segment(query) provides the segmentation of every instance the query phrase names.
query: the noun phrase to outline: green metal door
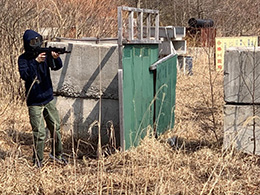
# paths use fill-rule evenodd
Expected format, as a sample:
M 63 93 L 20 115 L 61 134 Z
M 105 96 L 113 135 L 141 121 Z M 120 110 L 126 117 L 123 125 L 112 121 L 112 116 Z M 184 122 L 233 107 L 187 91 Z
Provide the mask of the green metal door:
M 157 65 L 155 75 L 156 73 L 155 86 L 156 89 L 155 94 L 156 100 L 155 105 L 156 105 L 155 118 L 156 130 L 158 136 L 167 130 L 172 129 L 174 125 L 175 96 L 176 82 L 177 74 L 177 70 L 176 66 L 177 62 L 177 55 L 173 55 L 173 56 L 168 58 Z
M 153 76 L 153 72 L 148 70 L 150 65 L 157 61 L 158 57 L 158 44 L 138 45 L 133 44 L 129 44 L 124 46 L 123 53 L 122 65 L 123 71 L 123 109 L 124 117 L 123 121 L 124 131 L 124 148 L 127 149 L 131 147 L 139 144 L 140 139 L 144 137 L 147 133 L 147 127 L 151 126 L 150 130 L 152 131 L 153 125 L 154 110 L 153 99 L 154 93 Z

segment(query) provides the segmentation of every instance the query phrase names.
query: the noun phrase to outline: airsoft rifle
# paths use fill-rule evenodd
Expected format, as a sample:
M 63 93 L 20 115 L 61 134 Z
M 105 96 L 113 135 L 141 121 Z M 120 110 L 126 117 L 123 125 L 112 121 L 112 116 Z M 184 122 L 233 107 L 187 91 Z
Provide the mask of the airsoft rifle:
M 51 54 L 52 51 L 59 54 L 71 53 L 71 51 L 66 51 L 66 50 L 65 46 L 64 48 L 60 48 L 54 47 L 48 46 L 50 47 L 39 47 L 34 50 L 34 51 L 35 56 L 37 56 L 41 53 L 46 53 L 46 57 L 47 63 L 50 67 L 51 69 L 55 69 L 56 68 L 55 64 L 54 59 Z

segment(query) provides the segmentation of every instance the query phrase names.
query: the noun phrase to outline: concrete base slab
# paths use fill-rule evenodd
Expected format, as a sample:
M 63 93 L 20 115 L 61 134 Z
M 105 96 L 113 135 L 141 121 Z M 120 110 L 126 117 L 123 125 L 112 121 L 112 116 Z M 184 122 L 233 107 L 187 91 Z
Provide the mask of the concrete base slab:
M 119 123 L 119 104 L 118 100 L 105 99 L 101 99 L 101 105 L 99 99 L 93 99 L 71 98 L 59 96 L 56 96 L 55 99 L 57 108 L 59 112 L 61 120 L 61 126 L 63 133 L 68 134 L 72 134 L 77 139 L 85 140 L 86 141 L 97 142 L 98 138 L 98 127 L 101 116 L 101 131 L 102 145 L 108 144 L 112 138 L 114 139 L 113 135 L 116 136 L 116 141 L 118 145 L 120 140 Z
M 254 105 L 256 114 L 253 118 L 253 106 L 249 105 L 224 105 L 224 141 L 223 145 L 224 149 L 228 148 L 233 147 L 241 151 L 246 153 L 253 154 L 255 149 L 255 154 L 260 155 L 260 105 Z M 255 137 L 256 141 L 254 145 L 254 136 L 253 131 L 255 131 Z

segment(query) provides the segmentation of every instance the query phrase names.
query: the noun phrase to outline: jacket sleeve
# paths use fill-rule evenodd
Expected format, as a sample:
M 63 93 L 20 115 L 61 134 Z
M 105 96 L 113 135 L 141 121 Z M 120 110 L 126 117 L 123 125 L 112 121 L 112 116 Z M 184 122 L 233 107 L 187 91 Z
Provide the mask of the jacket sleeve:
M 22 79 L 26 81 L 31 81 L 36 77 L 37 73 L 38 62 L 34 59 L 32 60 L 28 60 L 22 57 L 19 57 L 18 60 L 19 72 Z

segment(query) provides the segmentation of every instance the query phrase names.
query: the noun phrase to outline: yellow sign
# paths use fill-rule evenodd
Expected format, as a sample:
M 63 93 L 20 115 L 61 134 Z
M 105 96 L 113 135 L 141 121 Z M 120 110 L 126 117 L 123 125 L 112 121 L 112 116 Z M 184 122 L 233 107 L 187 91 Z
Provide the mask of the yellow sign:
M 227 48 L 232 47 L 257 47 L 258 45 L 258 37 L 256 36 L 244 36 L 240 37 L 218 37 L 215 39 L 216 49 L 216 57 L 215 55 L 216 63 L 216 70 L 218 71 L 222 71 L 224 66 L 224 55 Z

